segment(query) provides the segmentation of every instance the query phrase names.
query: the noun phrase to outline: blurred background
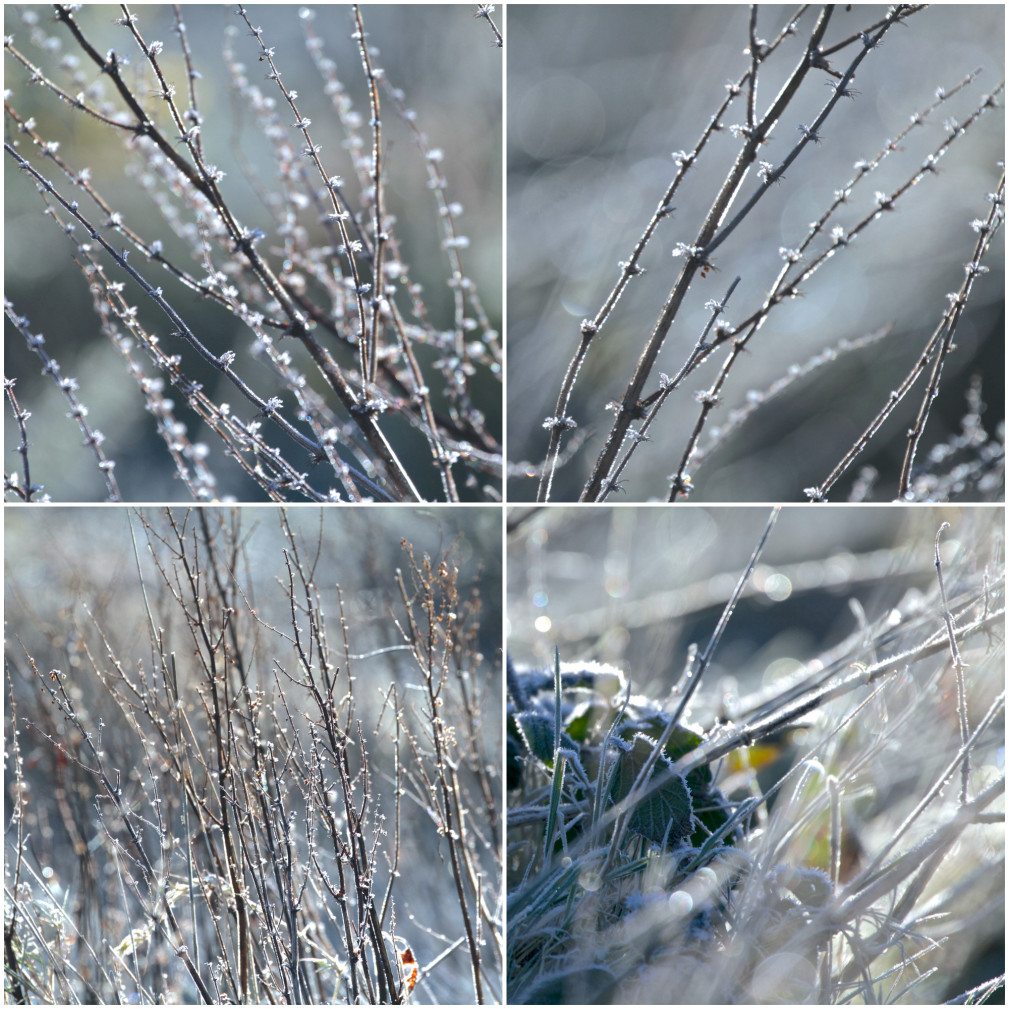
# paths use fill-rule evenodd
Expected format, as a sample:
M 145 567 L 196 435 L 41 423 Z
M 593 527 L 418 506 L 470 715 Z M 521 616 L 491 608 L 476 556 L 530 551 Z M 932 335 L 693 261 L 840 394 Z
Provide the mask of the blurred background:
M 493 47 L 487 23 L 472 18 L 472 5 L 367 5 L 363 11 L 369 44 L 378 48 L 377 62 L 393 86 L 400 88 L 431 148 L 443 150 L 448 199 L 463 205 L 460 227 L 471 243 L 460 253 L 495 328 L 501 329 L 501 53 Z M 5 162 L 5 293 L 69 374 L 78 378 L 91 423 L 103 432 L 125 500 L 157 501 L 187 498 L 136 386 L 125 374 L 122 358 L 100 334 L 90 296 L 66 236 L 43 216 L 34 184 L 7 158 Z M 271 231 L 270 218 L 257 192 L 276 183 L 277 166 L 252 109 L 236 98 L 221 54 L 229 28 L 236 58 L 264 93 L 280 98 L 258 61 L 258 46 L 232 8 L 221 4 L 182 7 L 196 68 L 207 162 L 227 172 L 221 189 L 241 223 Z M 165 256 L 202 277 L 203 265 L 169 231 L 127 162 L 122 136 L 65 105 L 44 88 L 27 86 L 28 72 L 7 55 L 5 84 L 22 119 L 32 115 L 43 138 L 60 142 L 60 153 L 75 170 L 90 166 L 95 187 L 121 211 L 124 221 L 148 240 L 163 237 Z M 387 212 L 396 216 L 395 231 L 436 328 L 452 328 L 453 306 L 437 205 L 429 189 L 424 160 L 389 100 L 383 103 Z M 22 406 L 32 412 L 28 433 L 35 452 L 34 478 L 56 499 L 104 499 L 105 485 L 67 412 L 65 401 L 10 323 L 5 323 L 6 374 L 16 376 Z M 307 51 L 298 6 L 257 5 L 249 10 L 306 117 L 328 172 L 344 177 L 353 206 L 358 206 L 356 175 L 323 83 Z M 237 367 L 265 399 L 278 390 L 272 371 L 248 352 L 253 335 L 227 311 L 180 288 L 166 276 L 165 294 L 214 352 L 238 351 Z M 6 5 L 4 30 L 27 57 L 66 87 L 70 59 L 93 80 L 100 80 L 63 26 L 53 22 L 50 7 Z M 368 134 L 368 100 L 350 5 L 330 5 L 317 9 L 312 23 Z M 126 74 L 139 73 L 143 58 L 112 5 L 84 5 L 75 17 L 98 51 L 114 48 L 133 62 Z M 163 67 L 184 94 L 185 69 L 169 5 L 145 5 L 135 11 L 145 40 L 164 40 Z M 217 440 L 192 422 L 191 438 L 208 442 L 221 496 L 260 501 L 262 495 L 225 456 Z M 485 369 L 477 369 L 471 389 L 491 432 L 501 432 L 500 385 Z M 212 397 L 237 402 L 234 387 L 184 348 L 175 347 Z M 395 417 L 383 423 L 396 450 L 429 453 L 423 438 Z M 140 319 L 149 319 L 167 348 L 171 342 L 163 317 L 142 303 Z M 51 164 L 28 154 L 65 196 L 73 189 Z M 276 267 L 280 245 L 271 234 L 259 248 Z M 421 492 L 434 496 L 440 486 L 434 473 L 419 480 Z M 6 423 L 6 450 L 17 445 L 16 425 Z M 145 264 L 140 269 L 155 284 L 165 274 Z M 429 366 L 436 355 L 420 347 L 421 363 Z M 281 123 L 292 117 L 280 109 Z
M 341 586 L 356 639 L 355 650 L 362 652 L 390 645 L 389 612 L 402 604 L 393 574 L 405 565 L 401 539 L 410 540 L 418 557 L 426 553 L 434 557 L 449 551 L 464 574 L 460 587 L 479 589 L 487 613 L 480 648 L 489 661 L 500 649 L 501 578 L 500 513 L 492 508 L 397 509 L 387 516 L 382 509 L 324 511 L 313 506 L 286 510 L 293 531 L 314 547 L 321 534 L 322 549 L 318 579 L 319 585 Z M 121 641 L 147 643 L 146 617 L 137 594 L 137 564 L 131 544 L 131 528 L 142 541 L 142 530 L 130 509 L 56 507 L 35 512 L 13 509 L 6 515 L 5 558 L 6 614 L 9 628 L 30 644 L 45 643 L 87 601 L 98 621 L 110 624 Z M 283 597 L 267 591 L 284 569 L 282 550 L 286 541 L 280 525 L 280 511 L 272 507 L 252 507 L 237 511 L 246 547 L 247 567 L 255 583 L 264 587 L 256 608 L 268 619 L 278 622 L 290 616 Z M 142 513 L 156 524 L 161 514 L 157 508 Z M 145 559 L 143 572 L 149 578 L 153 571 Z M 187 509 L 174 509 L 181 522 Z
M 508 60 L 508 274 L 510 413 L 511 500 L 532 500 L 537 482 L 522 472 L 543 460 L 547 441 L 542 419 L 554 413 L 559 384 L 578 342 L 579 320 L 595 315 L 676 171 L 670 152 L 692 148 L 732 81 L 748 67 L 746 5 L 521 5 L 510 9 Z M 708 430 L 788 371 L 825 349 L 894 323 L 885 340 L 817 372 L 755 415 L 696 472 L 695 500 L 800 500 L 803 488 L 820 482 L 914 361 L 947 305 L 944 294 L 959 287 L 976 238 L 968 224 L 991 209 L 985 198 L 997 186 L 1004 146 L 1003 112 L 986 114 L 943 158 L 938 177 L 926 179 L 902 199 L 895 214 L 872 225 L 850 249 L 826 263 L 804 288 L 804 297 L 777 307 L 731 376 Z M 717 272 L 693 283 L 645 392 L 680 365 L 710 316 L 703 303 L 722 297 L 735 275 L 742 277 L 724 318 L 736 322 L 757 308 L 780 267 L 779 247 L 794 247 L 852 174 L 854 161 L 872 157 L 917 112 L 978 67 L 980 78 L 941 107 L 863 182 L 836 221 L 848 227 L 872 209 L 875 190 L 891 192 L 941 143 L 947 116 L 962 121 L 1003 78 L 1004 10 L 989 5 L 935 5 L 892 30 L 857 70 L 855 101 L 842 101 L 822 127 L 822 144 L 810 145 L 715 257 Z M 553 501 L 576 499 L 613 420 L 604 405 L 620 396 L 679 269 L 670 252 L 678 241 L 691 242 L 739 146 L 727 130 L 715 135 L 675 196 L 675 216 L 661 223 L 641 262 L 648 272 L 634 280 L 589 353 L 570 410 L 588 442 L 556 475 Z M 971 375 L 981 375 L 989 434 L 1004 420 L 1004 238 L 999 234 L 988 255 L 989 274 L 975 287 L 923 441 L 923 451 L 958 432 Z M 717 367 L 711 360 L 670 397 L 626 473 L 626 500 L 665 499 L 666 475 L 675 471 L 698 411 L 692 394 L 709 386 Z M 782 159 L 798 138 L 797 123 L 811 123 L 829 95 L 826 74 L 804 86 L 763 149 L 768 160 Z M 886 473 L 901 463 L 906 428 L 921 398 L 913 392 L 850 474 L 866 463 Z M 796 61 L 816 15 L 810 11 L 761 70 L 758 107 L 765 109 Z M 825 40 L 828 46 L 886 15 L 883 5 L 837 5 Z M 757 37 L 772 40 L 796 8 L 760 5 Z M 745 119 L 745 99 L 737 99 L 724 119 L 728 125 Z M 849 48 L 830 58 L 843 71 L 854 52 Z M 876 493 L 891 499 L 897 483 L 883 480 Z M 832 495 L 843 501 L 852 485 L 849 478 Z M 743 185 L 744 200 L 756 185 L 751 177 Z
M 507 635 L 510 655 L 517 663 L 550 665 L 556 644 L 564 661 L 599 660 L 623 667 L 637 691 L 662 698 L 683 670 L 688 644 L 705 645 L 769 518 L 768 508 L 553 507 L 536 509 L 516 506 L 509 509 Z M 1000 509 L 852 507 L 809 508 L 785 506 L 710 669 L 707 694 L 721 694 L 712 684 L 729 677 L 748 692 L 791 674 L 859 629 L 856 606 L 872 621 L 892 611 L 909 613 L 924 603 L 935 584 L 934 539 L 943 520 L 952 523 L 943 540 L 943 557 L 967 574 L 997 559 L 1003 519 Z
M 105 726 L 101 744 L 113 766 L 124 767 L 124 783 L 145 766 L 143 747 L 128 729 L 103 677 L 117 680 L 107 653 L 116 655 L 127 678 L 154 677 L 145 601 L 149 603 L 178 661 L 179 694 L 195 727 L 201 725 L 202 670 L 193 656 L 193 640 L 151 559 L 140 517 L 171 539 L 163 514 L 156 509 L 56 508 L 13 510 L 6 522 L 5 615 L 8 633 L 7 688 L 17 704 L 24 769 L 30 788 L 25 830 L 31 834 L 31 856 L 44 871 L 52 897 L 72 909 L 82 893 L 77 864 L 53 797 L 52 745 L 42 733 L 48 725 L 61 743 L 73 745 L 74 733 L 31 673 L 24 654 L 32 655 L 42 671 L 61 669 L 70 695 L 91 725 Z M 370 508 L 323 511 L 315 507 L 288 509 L 287 517 L 315 579 L 334 656 L 343 656 L 336 586 L 341 587 L 356 687 L 356 709 L 374 778 L 373 801 L 392 821 L 395 736 L 384 696 L 395 683 L 406 712 L 422 712 L 425 701 L 416 664 L 393 620 L 404 613 L 395 573 L 402 568 L 410 585 L 409 563 L 400 541 L 412 542 L 418 563 L 425 554 L 458 565 L 461 600 L 478 593 L 482 604 L 469 690 L 478 704 L 479 754 L 497 784 L 501 736 L 501 522 L 497 509 L 443 508 L 436 511 Z M 211 529 L 223 515 L 218 547 L 228 557 L 225 529 L 234 518 L 239 546 L 238 584 L 263 623 L 247 646 L 251 682 L 272 699 L 283 685 L 298 732 L 308 733 L 308 718 L 297 704 L 297 692 L 282 676 L 275 682 L 277 666 L 295 674 L 284 538 L 278 509 L 249 507 L 234 514 L 209 510 Z M 446 848 L 426 808 L 411 797 L 402 805 L 402 872 L 396 883 L 395 927 L 425 969 L 463 930 Z M 473 997 L 468 957 L 462 942 L 435 966 L 413 995 L 417 1002 L 465 1003 Z M 96 779 L 81 769 L 80 819 L 95 824 L 87 840 L 95 860 L 105 864 L 110 850 L 93 810 Z M 174 956 L 165 968 L 169 990 L 199 999 Z M 117 900 L 95 899 L 87 913 L 115 920 Z M 383 853 L 377 858 L 376 887 L 382 890 L 390 870 Z M 180 507 L 173 512 L 178 522 L 195 531 L 195 515 Z M 8 809 L 12 800 L 13 771 L 6 767 L 5 790 Z M 171 568 L 167 550 L 155 543 L 161 562 Z M 464 717 L 454 704 L 446 721 Z M 10 747 L 10 703 L 4 732 Z M 104 936 L 115 944 L 117 937 L 106 923 Z M 487 950 L 488 972 L 494 973 L 493 955 Z M 498 861 L 488 851 L 484 870 Z M 264 733 L 270 733 L 270 716 L 264 712 Z M 88 649 L 103 673 L 92 670 Z M 157 752 L 157 738 L 146 743 Z

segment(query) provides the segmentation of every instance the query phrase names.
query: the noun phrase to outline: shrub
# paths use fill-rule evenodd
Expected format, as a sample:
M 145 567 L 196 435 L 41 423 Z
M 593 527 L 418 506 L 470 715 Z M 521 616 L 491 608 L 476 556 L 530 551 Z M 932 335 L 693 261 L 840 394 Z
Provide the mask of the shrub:
M 18 264 L 8 259 L 6 316 L 9 378 L 22 377 L 39 357 L 98 459 L 99 485 L 88 474 L 62 478 L 60 460 L 76 473 L 71 428 L 50 416 L 61 408 L 34 384 L 9 403 L 19 428 L 23 466 L 6 478 L 7 497 L 34 501 L 50 486 L 57 497 L 210 500 L 232 496 L 287 500 L 480 500 L 499 496 L 501 347 L 496 325 L 500 221 L 495 196 L 500 63 L 458 8 L 426 13 L 418 25 L 409 9 L 295 11 L 289 8 L 55 6 L 55 16 L 33 6 L 7 12 L 7 239 L 17 236 Z M 373 15 L 388 41 L 393 64 L 385 65 L 366 24 Z M 419 112 L 397 81 L 399 67 L 421 96 Z M 110 427 L 108 434 L 82 425 L 88 409 Z M 433 50 L 434 67 L 413 58 L 418 44 Z M 459 191 L 466 195 L 474 230 L 464 229 Z M 68 376 L 69 365 L 91 369 L 80 382 Z M 29 470 L 29 434 L 40 451 Z M 28 424 L 36 398 L 46 409 Z M 492 290 L 486 306 L 476 275 Z
M 18 516 L 9 540 L 6 752 L 5 991 L 8 1001 L 56 1004 L 486 1002 L 501 998 L 502 919 L 500 907 L 499 677 L 492 672 L 499 636 L 496 525 L 470 513 L 438 520 L 339 522 L 301 511 L 258 524 L 237 512 L 199 509 L 125 515 L 122 511 Z M 404 540 L 395 570 L 396 531 L 410 529 L 418 539 L 456 541 L 432 558 Z
M 888 499 L 1002 499 L 1002 412 L 990 407 L 980 428 L 971 410 L 971 446 L 960 438 L 965 369 L 983 374 L 990 403 L 1002 402 L 1001 227 L 1003 216 L 1001 81 L 962 61 L 985 56 L 992 76 L 1004 61 L 998 34 L 990 44 L 974 15 L 918 5 L 783 8 L 733 7 L 518 8 L 513 26 L 526 44 L 513 46 L 510 68 L 510 302 L 512 497 L 546 500 L 681 499 L 694 492 L 704 500 L 841 500 L 855 493 Z M 544 67 L 561 33 L 567 41 L 563 57 Z M 532 378 L 554 374 L 546 389 Z

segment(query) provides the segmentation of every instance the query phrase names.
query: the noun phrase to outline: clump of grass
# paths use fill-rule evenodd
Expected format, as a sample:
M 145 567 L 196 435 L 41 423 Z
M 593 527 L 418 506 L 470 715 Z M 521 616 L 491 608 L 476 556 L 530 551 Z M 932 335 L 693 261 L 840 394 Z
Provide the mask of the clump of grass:
M 1004 769 L 998 756 L 1004 731 L 1003 548 L 993 525 L 959 512 L 953 519 L 957 553 L 943 550 L 948 524 L 933 525 L 934 541 L 914 544 L 933 574 L 931 587 L 905 594 L 898 606 L 875 613 L 856 607 L 857 629 L 787 677 L 749 694 L 702 680 L 748 587 L 770 527 L 727 600 L 705 647 L 689 649 L 665 696 L 642 697 L 632 689 L 634 671 L 588 662 L 509 670 L 508 978 L 510 1000 L 521 1003 L 914 1003 L 997 998 L 1004 976 L 980 958 L 986 943 L 1001 949 Z
M 51 607 L 20 609 L 7 650 L 5 930 L 5 995 L 10 1002 L 49 1004 L 252 1004 L 486 1002 L 501 998 L 502 921 L 498 905 L 501 837 L 496 681 L 482 650 L 494 629 L 481 628 L 483 576 L 459 568 L 452 548 L 432 559 L 404 541 L 398 570 L 368 570 L 379 551 L 354 552 L 352 532 L 336 548 L 321 519 L 282 514 L 270 547 L 236 513 L 199 510 L 140 513 L 131 520 L 134 544 L 120 512 L 102 512 L 107 567 L 135 574 L 110 585 L 91 566 L 63 573 L 38 541 L 17 539 L 18 577 L 8 581 L 8 599 L 33 581 L 50 584 Z M 467 540 L 465 521 L 457 527 L 459 550 L 482 551 L 485 545 Z M 55 530 L 62 558 L 81 551 Z M 389 530 L 372 521 L 372 537 Z
M 442 149 L 396 82 L 396 66 L 385 66 L 360 6 L 338 11 L 354 57 L 338 66 L 330 52 L 335 11 L 281 8 L 193 8 L 191 16 L 223 37 L 219 61 L 206 81 L 201 78 L 202 40 L 192 40 L 183 8 L 94 8 L 56 4 L 52 13 L 24 7 L 5 37 L 7 154 L 19 195 L 24 180 L 36 191 L 42 226 L 60 229 L 92 305 L 93 319 L 75 318 L 76 331 L 107 341 L 122 361 L 103 381 L 133 383 L 182 492 L 201 502 L 234 493 L 276 500 L 478 500 L 498 497 L 501 342 L 468 261 L 494 262 L 499 236 L 486 228 L 469 236 Z M 5 302 L 9 340 L 19 335 L 56 381 L 70 384 L 57 358 L 80 353 L 36 318 L 45 308 L 34 291 L 26 304 Z M 108 500 L 122 498 L 111 469 L 138 452 L 136 430 L 108 430 L 105 457 L 99 460 Z M 22 473 L 7 480 L 7 493 L 22 500 L 42 499 L 54 446 L 41 442 L 31 484 Z M 457 122 L 445 144 L 477 143 L 474 124 Z M 286 25 L 288 16 L 301 25 L 297 42 Z M 100 41 L 115 22 L 114 49 Z M 89 392 L 93 403 L 109 386 Z

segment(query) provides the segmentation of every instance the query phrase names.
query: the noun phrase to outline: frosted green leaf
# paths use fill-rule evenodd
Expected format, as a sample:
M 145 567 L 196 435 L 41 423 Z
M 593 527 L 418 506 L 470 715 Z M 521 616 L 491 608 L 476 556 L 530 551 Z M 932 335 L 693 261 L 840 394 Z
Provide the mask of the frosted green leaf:
M 538 712 L 520 712 L 515 717 L 517 727 L 529 753 L 548 767 L 552 767 L 555 741 L 554 736 L 555 731 L 553 718 Z M 575 749 L 574 743 L 566 733 L 562 733 L 560 743 L 563 748 Z
M 690 835 L 692 826 L 692 805 L 690 792 L 682 775 L 670 775 L 672 765 L 664 755 L 660 755 L 653 766 L 649 779 L 650 785 L 660 779 L 663 783 L 647 792 L 635 806 L 628 822 L 628 829 L 656 843 L 666 843 L 671 848 Z M 629 793 L 653 749 L 653 743 L 647 736 L 639 735 L 634 738 L 629 750 L 620 754 L 614 774 L 612 793 L 614 802 L 621 802 Z

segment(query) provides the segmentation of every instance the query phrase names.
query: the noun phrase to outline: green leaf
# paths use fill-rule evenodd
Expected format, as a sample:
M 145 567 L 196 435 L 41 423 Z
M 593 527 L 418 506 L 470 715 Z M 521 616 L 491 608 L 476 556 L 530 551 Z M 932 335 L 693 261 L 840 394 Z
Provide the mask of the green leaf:
M 671 848 L 690 835 L 692 826 L 692 800 L 687 784 L 681 775 L 671 773 L 672 764 L 661 754 L 655 762 L 648 779 L 648 790 L 635 806 L 628 820 L 628 829 L 656 843 L 665 843 Z M 636 735 L 631 743 L 631 748 L 619 756 L 615 770 L 611 792 L 614 802 L 619 802 L 627 797 L 653 750 L 654 742 L 644 735 Z M 662 781 L 661 785 L 653 786 L 658 779 Z
M 517 727 L 529 753 L 545 764 L 552 764 L 554 747 L 554 728 L 552 719 L 545 715 L 535 712 L 521 712 L 516 715 Z
M 565 726 L 566 733 L 575 741 L 579 743 L 587 743 L 605 734 L 606 729 L 613 718 L 615 710 L 607 703 L 599 701 L 587 701 L 579 703 L 575 706 Z
M 534 757 L 549 769 L 553 767 L 555 728 L 553 717 L 538 712 L 520 712 L 514 716 L 517 729 L 528 753 Z M 560 744 L 562 748 L 573 750 L 579 749 L 565 732 L 561 732 Z
M 704 741 L 702 736 L 678 724 L 673 729 L 664 748 L 665 754 L 673 764 L 686 754 L 697 748 Z M 635 718 L 632 725 L 621 732 L 622 739 L 629 740 L 633 734 L 642 732 L 657 742 L 668 724 L 669 716 L 663 713 L 657 713 L 653 715 Z M 708 790 L 714 781 L 710 768 L 705 764 L 689 772 L 687 779 L 691 792 L 696 796 Z
M 700 746 L 704 741 L 702 736 L 678 724 L 672 731 L 664 749 L 667 757 L 674 763 L 688 753 Z M 687 780 L 692 792 L 699 793 L 704 791 L 711 787 L 713 778 L 709 765 L 703 765 L 689 772 Z

